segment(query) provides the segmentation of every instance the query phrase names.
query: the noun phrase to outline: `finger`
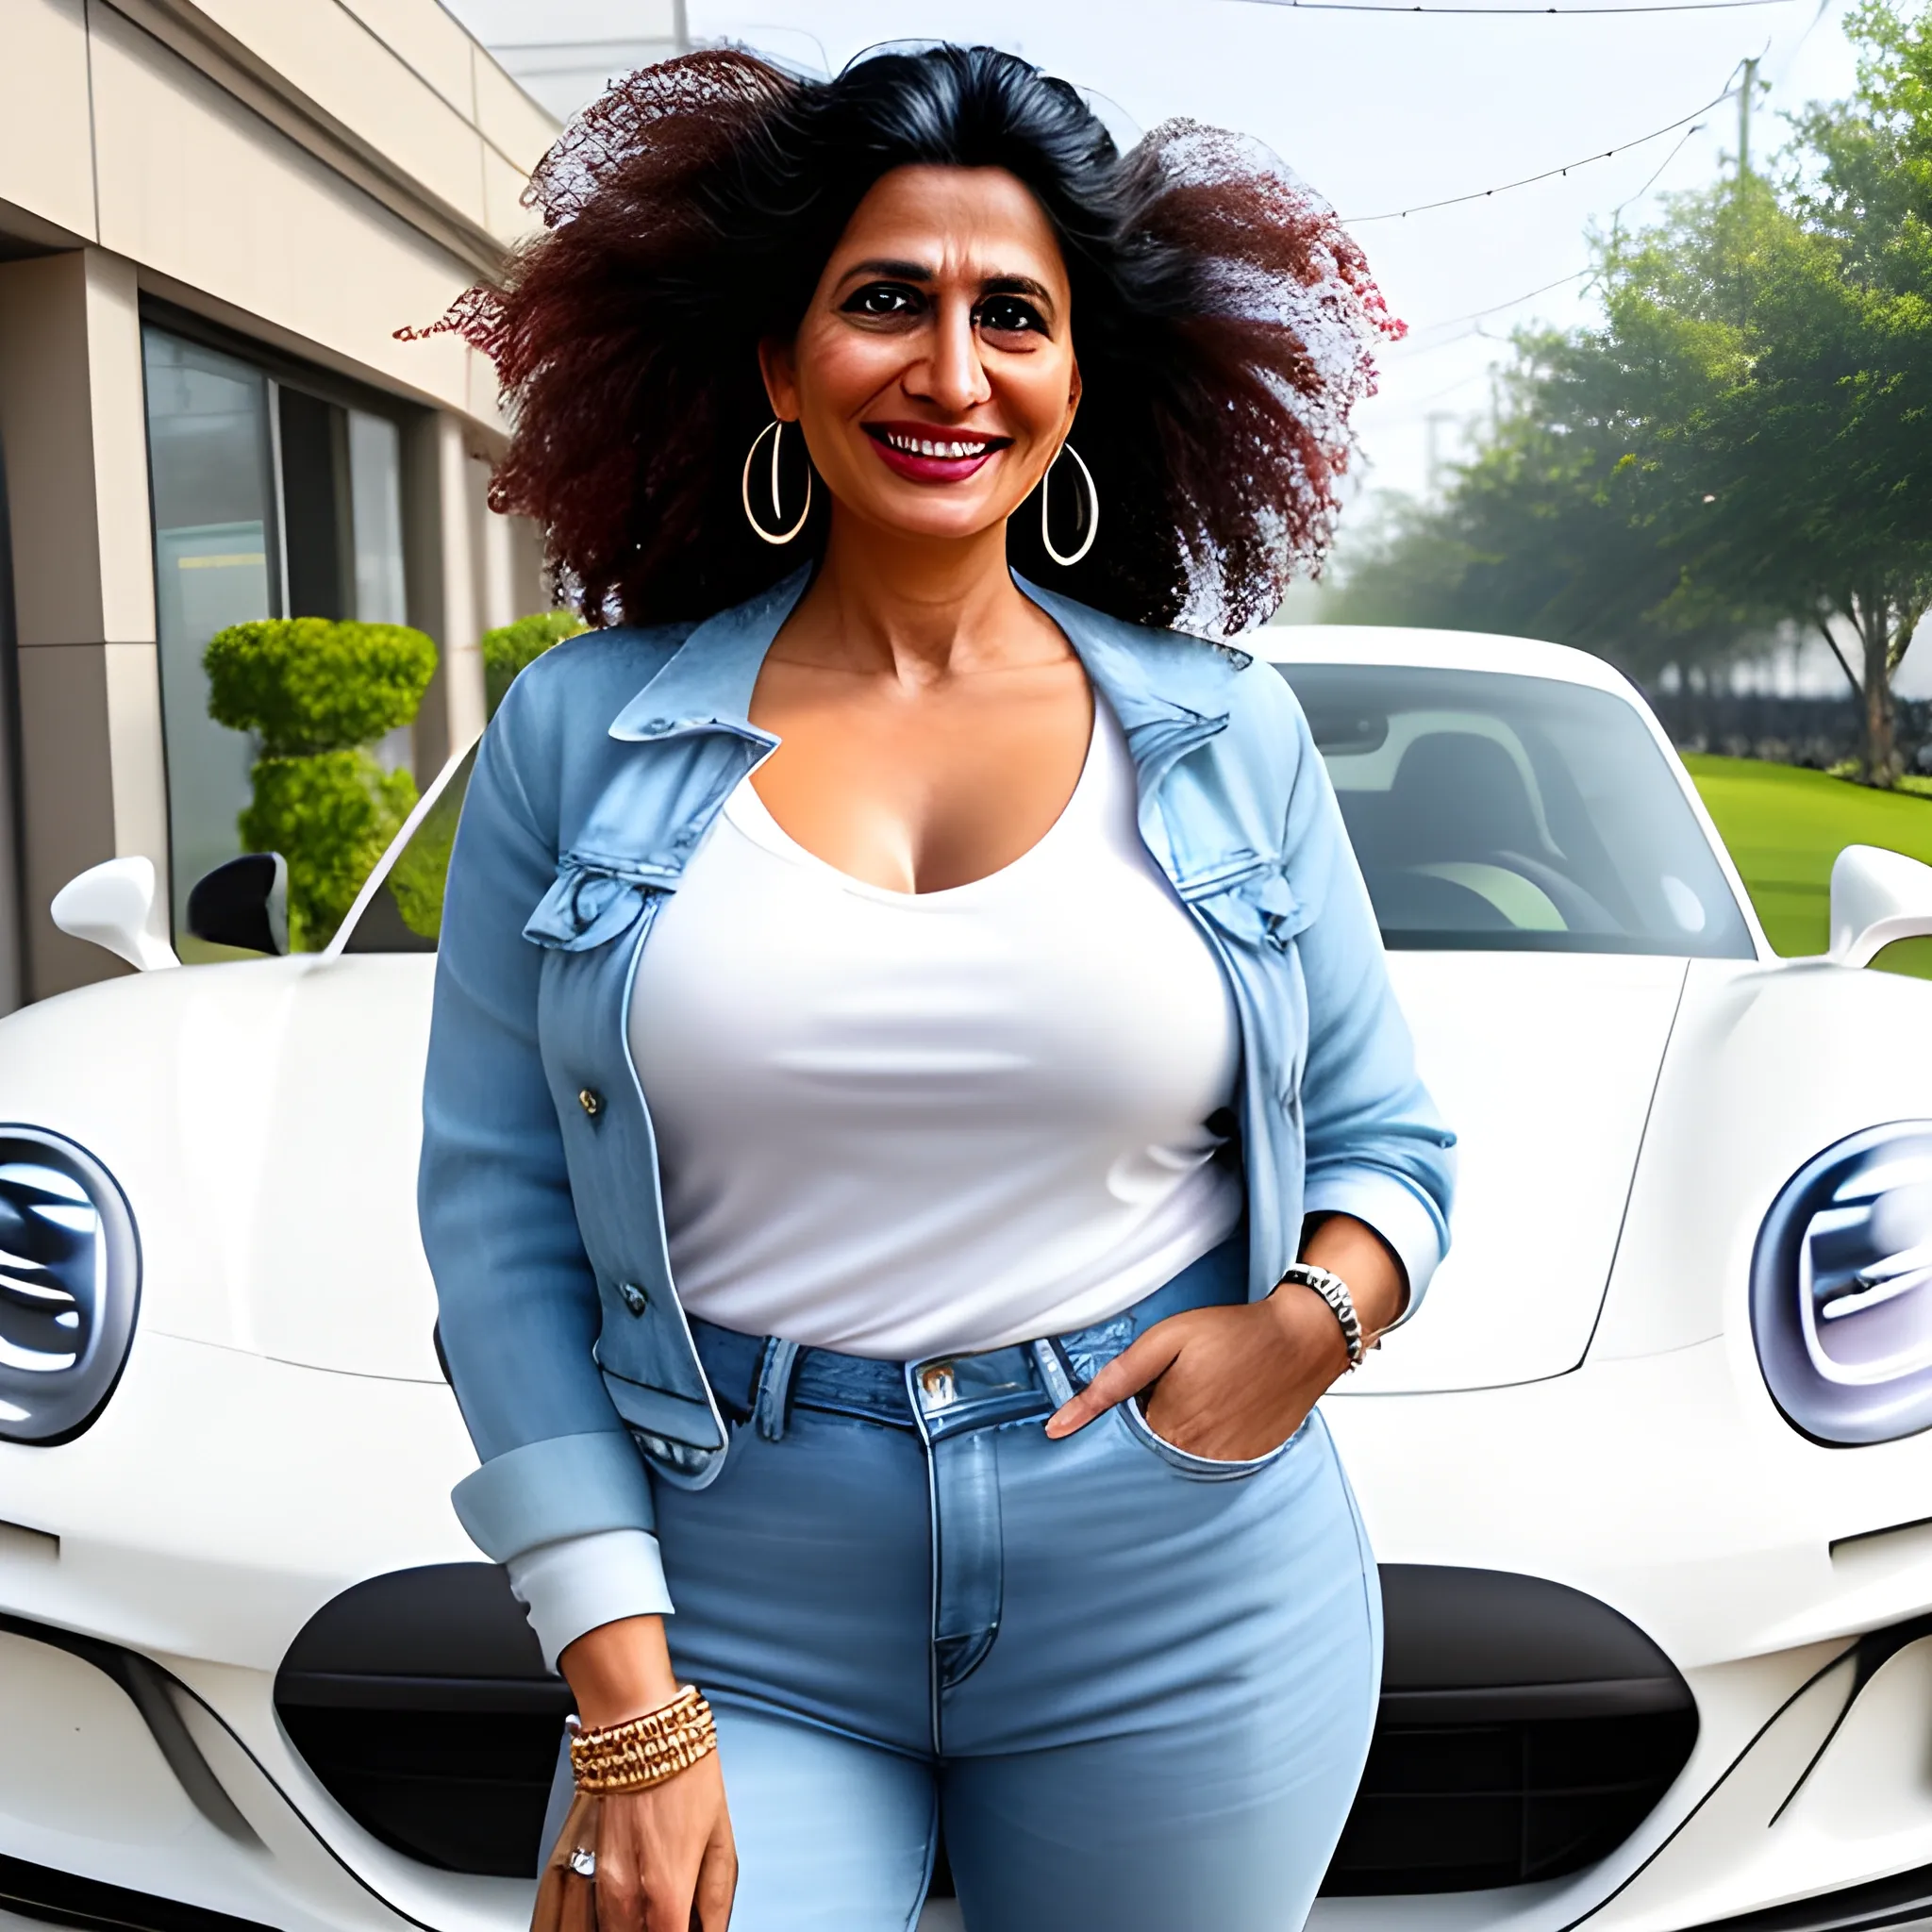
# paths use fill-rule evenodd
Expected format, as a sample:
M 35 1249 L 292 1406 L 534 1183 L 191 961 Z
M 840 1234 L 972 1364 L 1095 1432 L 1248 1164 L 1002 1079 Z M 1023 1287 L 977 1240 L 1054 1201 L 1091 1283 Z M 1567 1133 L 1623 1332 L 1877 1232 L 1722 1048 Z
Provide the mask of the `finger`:
M 1169 1324 L 1160 1324 L 1135 1341 L 1128 1348 L 1102 1368 L 1088 1385 L 1050 1417 L 1044 1428 L 1047 1437 L 1057 1440 L 1074 1433 L 1120 1402 L 1142 1390 L 1169 1367 L 1179 1351 L 1180 1337 L 1166 1332 Z
M 708 1850 L 698 1879 L 691 1922 L 695 1932 L 727 1932 L 735 1893 L 737 1871 L 736 1851 L 728 1837 L 713 1840 Z

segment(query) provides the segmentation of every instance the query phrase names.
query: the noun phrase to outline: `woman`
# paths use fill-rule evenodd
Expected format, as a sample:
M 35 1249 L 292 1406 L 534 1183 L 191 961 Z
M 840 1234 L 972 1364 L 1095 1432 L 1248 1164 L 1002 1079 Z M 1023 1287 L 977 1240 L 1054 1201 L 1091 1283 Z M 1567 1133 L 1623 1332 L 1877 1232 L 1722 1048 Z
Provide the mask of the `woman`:
M 1369 1740 L 1380 1663 L 1375 1572 L 1315 1400 L 1419 1298 L 1446 1241 L 1449 1142 L 1421 1086 L 1323 766 L 1287 686 L 1239 653 L 1160 629 L 1185 613 L 1229 630 L 1272 609 L 1290 564 L 1319 548 L 1380 307 L 1353 247 L 1270 161 L 1207 129 L 1170 126 L 1124 158 L 1073 90 L 998 52 L 946 47 L 877 57 L 812 85 L 740 54 L 699 55 L 634 75 L 569 134 L 537 176 L 551 232 L 455 323 L 494 356 L 516 413 L 497 501 L 540 518 L 594 629 L 525 673 L 483 741 L 449 875 L 427 1080 L 421 1206 L 450 1372 L 483 1464 L 456 1492 L 465 1526 L 508 1574 L 578 1705 L 580 1782 L 610 1793 L 556 1845 L 605 1927 L 903 1928 L 917 1916 L 941 1830 L 969 1926 L 1275 1929 L 1301 1924 L 1348 1810 Z

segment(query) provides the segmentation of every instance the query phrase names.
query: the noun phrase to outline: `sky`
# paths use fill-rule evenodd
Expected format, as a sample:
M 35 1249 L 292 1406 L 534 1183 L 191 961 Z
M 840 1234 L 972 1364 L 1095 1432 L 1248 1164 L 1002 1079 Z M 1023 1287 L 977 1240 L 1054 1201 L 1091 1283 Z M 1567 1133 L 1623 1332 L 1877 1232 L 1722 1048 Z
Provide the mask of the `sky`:
M 1465 429 L 1488 409 L 1491 370 L 1506 356 L 1509 330 L 1531 320 L 1570 326 L 1593 315 L 1584 271 L 1591 225 L 1641 223 L 1663 192 L 1699 188 L 1734 164 L 1739 133 L 1736 97 L 1697 112 L 1735 85 L 1742 58 L 1757 56 L 1769 89 L 1754 108 L 1752 156 L 1761 162 L 1788 137 L 1782 115 L 1850 91 L 1855 57 L 1840 26 L 1845 0 L 1796 0 L 1580 15 L 1561 8 L 1619 0 L 1556 0 L 1557 13 L 1527 0 L 1506 17 L 1415 11 L 1398 0 L 1383 14 L 1254 0 L 687 0 L 688 29 L 695 41 L 731 40 L 823 72 L 877 42 L 912 37 L 977 40 L 1008 47 L 1088 91 L 1118 137 L 1128 139 L 1174 115 L 1231 126 L 1261 140 L 1334 206 L 1363 246 L 1392 309 L 1409 324 L 1409 337 L 1380 354 L 1380 392 L 1357 409 L 1357 489 L 1425 491 L 1434 458 L 1453 460 Z M 639 33 L 647 9 L 626 0 L 444 0 L 490 41 L 525 17 L 519 38 L 620 39 Z M 1578 162 L 1555 178 L 1486 195 L 1483 191 Z M 1374 218 L 1465 194 L 1478 198 L 1394 219 Z

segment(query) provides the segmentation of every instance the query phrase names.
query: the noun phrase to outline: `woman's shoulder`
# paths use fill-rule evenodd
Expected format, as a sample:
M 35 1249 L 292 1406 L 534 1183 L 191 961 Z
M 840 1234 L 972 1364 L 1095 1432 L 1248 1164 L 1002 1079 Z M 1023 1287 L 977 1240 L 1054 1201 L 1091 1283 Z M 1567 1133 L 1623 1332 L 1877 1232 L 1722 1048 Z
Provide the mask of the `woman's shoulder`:
M 579 724 L 608 706 L 607 725 L 679 648 L 695 626 L 694 621 L 646 626 L 616 625 L 589 628 L 561 641 L 532 661 L 515 679 L 503 708 L 524 713 L 559 714 Z
M 1120 666 L 1120 672 L 1159 703 L 1225 722 L 1214 743 L 1218 753 L 1291 776 L 1298 765 L 1306 729 L 1299 702 L 1285 677 L 1265 656 L 1192 633 L 1128 620 L 1062 598 L 1052 600 L 1060 623 L 1078 625 L 1089 646 L 1097 645 Z

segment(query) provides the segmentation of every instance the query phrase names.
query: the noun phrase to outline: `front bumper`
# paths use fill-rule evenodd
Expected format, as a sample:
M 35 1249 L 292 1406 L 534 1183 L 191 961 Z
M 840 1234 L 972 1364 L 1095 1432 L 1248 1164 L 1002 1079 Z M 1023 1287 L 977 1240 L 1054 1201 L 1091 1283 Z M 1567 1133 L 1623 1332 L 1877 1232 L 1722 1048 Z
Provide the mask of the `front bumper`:
M 1932 1603 L 1932 1571 L 1909 1532 L 1846 1541 L 1923 1511 L 1932 1476 L 1924 1441 L 1834 1456 L 1759 1421 L 1723 1342 L 1510 1390 L 1337 1401 L 1327 1407 L 1384 1563 L 1541 1577 L 1613 1608 L 1667 1666 L 1625 1671 L 1625 1696 L 1670 1701 L 1666 1671 L 1695 1697 L 1698 1739 L 1674 1783 L 1623 1843 L 1580 1870 L 1493 1889 L 1324 1897 L 1315 1913 L 1320 1932 L 1493 1926 L 1549 1932 L 1587 1923 L 1629 1932 L 1681 1932 L 1762 1912 L 1800 1912 L 1751 1932 L 1910 1924 L 1912 1873 L 1932 1863 L 1932 1640 L 1913 1639 L 1886 1657 L 1842 1722 L 1857 1632 L 1903 1625 Z M 0 1540 L 0 1873 L 67 1874 L 291 1932 L 408 1924 L 451 1932 L 520 1932 L 528 1916 L 528 1880 L 438 1868 L 360 1822 L 321 1744 L 296 1749 L 299 1710 L 358 1710 L 354 1685 L 293 1682 L 297 1634 L 357 1585 L 398 1572 L 475 1561 L 443 1498 L 472 1460 L 446 1389 L 320 1373 L 148 1334 L 102 1423 L 59 1450 L 9 1453 L 0 1472 L 10 1517 L 59 1538 Z M 146 1661 L 218 1798 L 166 1747 L 138 1692 L 70 1646 L 79 1631 Z M 524 1664 L 490 1670 L 521 1682 L 522 1710 L 554 1725 L 556 1692 Z M 1394 1681 L 1392 1695 L 1512 1688 Z M 338 1677 L 396 1675 L 394 1655 Z M 446 1658 L 423 1676 L 460 1677 Z

